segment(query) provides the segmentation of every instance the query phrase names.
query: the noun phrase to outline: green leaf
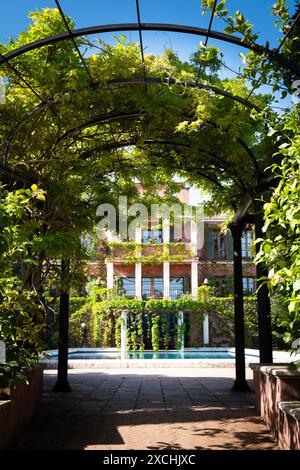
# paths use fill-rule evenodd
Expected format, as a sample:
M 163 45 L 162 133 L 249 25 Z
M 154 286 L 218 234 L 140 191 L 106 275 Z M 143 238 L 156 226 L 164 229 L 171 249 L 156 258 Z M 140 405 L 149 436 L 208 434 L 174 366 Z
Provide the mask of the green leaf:
M 206 0 L 206 4 L 207 8 L 212 9 L 214 7 L 215 1 L 216 0 Z
M 226 3 L 226 0 L 221 0 L 221 1 L 216 7 L 216 12 L 220 12 L 224 7 Z
M 300 279 L 297 279 L 293 284 L 293 290 L 296 292 L 300 290 Z
M 289 343 L 291 340 L 291 333 L 289 332 L 285 332 L 283 335 L 283 339 L 285 343 Z
M 267 136 L 271 137 L 272 136 L 278 132 L 278 130 L 272 128 L 268 131 Z
M 297 304 L 295 301 L 293 301 L 289 303 L 288 310 L 290 313 L 294 312 L 296 310 Z
M 224 28 L 224 32 L 227 34 L 231 34 L 235 32 L 234 31 L 233 27 L 229 26 L 227 26 Z

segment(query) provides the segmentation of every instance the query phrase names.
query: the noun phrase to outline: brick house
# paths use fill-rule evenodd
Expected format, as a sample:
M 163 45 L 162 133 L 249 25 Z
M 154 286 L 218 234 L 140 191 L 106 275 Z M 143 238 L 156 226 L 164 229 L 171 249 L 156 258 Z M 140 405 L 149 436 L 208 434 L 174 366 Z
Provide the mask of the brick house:
M 147 227 L 137 229 L 135 241 L 142 246 L 139 254 L 141 262 L 137 259 L 129 263 L 127 258 L 131 251 L 126 248 L 126 242 L 115 248 L 113 260 L 108 253 L 105 260 L 107 285 L 108 288 L 116 288 L 126 297 L 139 299 L 154 298 L 165 298 L 175 299 L 186 293 L 191 293 L 195 298 L 198 286 L 203 284 L 206 278 L 209 284 L 215 287 L 218 294 L 223 295 L 232 292 L 233 286 L 233 245 L 230 231 L 226 234 L 221 232 L 221 225 L 227 218 L 223 216 L 216 216 L 209 218 L 205 216 L 202 228 L 203 236 L 199 238 L 199 225 L 195 223 L 191 217 L 184 220 L 185 228 L 183 236 L 180 240 L 176 239 L 172 225 L 168 224 L 159 229 L 154 229 Z M 244 232 L 242 242 L 243 268 L 243 282 L 245 292 L 249 293 L 255 290 L 255 267 L 253 263 L 253 231 L 250 227 Z M 105 265 L 101 266 L 95 261 L 89 263 L 88 272 L 90 276 L 104 275 Z M 180 201 L 187 204 L 190 202 L 190 188 L 183 188 L 177 196 Z M 170 260 L 159 261 L 165 244 L 170 245 Z M 148 256 L 155 258 L 155 262 L 143 263 Z M 181 257 L 171 255 L 178 253 L 177 244 L 180 249 Z

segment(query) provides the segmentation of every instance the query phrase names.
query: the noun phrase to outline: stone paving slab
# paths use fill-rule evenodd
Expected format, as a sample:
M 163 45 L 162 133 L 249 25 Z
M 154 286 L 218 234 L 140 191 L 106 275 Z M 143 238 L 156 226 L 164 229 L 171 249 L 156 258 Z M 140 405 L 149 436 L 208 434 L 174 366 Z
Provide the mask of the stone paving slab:
M 254 393 L 236 393 L 229 391 L 233 383 L 234 370 L 228 368 L 220 369 L 148 369 L 133 370 L 104 369 L 98 370 L 70 370 L 71 393 L 53 393 L 52 389 L 56 380 L 56 374 L 54 370 L 45 371 L 44 397 L 42 410 L 23 435 L 15 447 L 19 449 L 99 449 L 103 450 L 152 449 L 278 449 L 268 430 L 256 413 L 254 403 Z

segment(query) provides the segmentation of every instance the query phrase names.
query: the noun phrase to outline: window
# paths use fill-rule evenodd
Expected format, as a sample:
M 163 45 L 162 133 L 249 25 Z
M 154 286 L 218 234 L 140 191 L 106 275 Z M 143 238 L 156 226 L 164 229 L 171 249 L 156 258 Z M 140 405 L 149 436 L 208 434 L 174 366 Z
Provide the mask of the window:
M 151 278 L 142 278 L 142 298 L 145 299 L 150 298 L 151 296 Z
M 255 290 L 255 282 L 254 278 L 250 277 L 243 277 L 243 287 L 244 293 L 249 293 L 249 294 L 254 292 Z
M 120 278 L 119 281 L 119 285 L 118 290 L 120 294 L 120 295 L 124 295 L 126 297 L 131 298 L 135 298 L 135 278 L 133 277 L 127 277 L 125 278 Z
M 175 278 L 171 278 L 170 281 L 170 297 L 173 301 L 174 300 L 180 297 L 184 292 L 184 278 L 182 277 L 177 277 Z
M 205 230 L 205 255 L 206 259 L 225 260 L 233 260 L 233 241 L 232 236 L 230 230 L 225 234 L 218 229 L 214 228 L 206 227 Z
M 252 247 L 253 243 L 254 235 L 252 230 L 248 230 L 243 233 L 242 242 L 242 257 L 245 258 L 251 258 L 253 257 L 252 252 Z
M 154 278 L 154 296 L 155 298 L 159 298 L 163 297 L 163 278 Z
M 209 279 L 209 285 L 210 285 L 215 288 L 216 295 L 219 296 L 225 296 L 231 293 L 233 293 L 233 276 L 217 276 Z
M 143 299 L 154 298 L 162 298 L 163 296 L 163 278 L 157 277 L 158 278 L 144 277 L 146 278 L 142 278 L 142 297 Z
M 220 232 L 221 231 L 214 230 L 213 233 L 213 237 L 214 255 L 214 259 L 225 259 L 226 257 L 226 235 Z
M 143 230 L 142 235 L 142 239 L 143 243 L 163 243 L 162 236 L 162 230 Z
M 161 277 L 142 277 L 142 298 L 145 300 L 151 298 L 163 298 L 164 293 L 163 278 Z M 170 279 L 170 298 L 175 299 L 179 297 L 183 294 L 189 291 L 189 282 L 190 282 L 188 277 L 175 277 Z M 135 298 L 135 277 L 127 277 L 125 278 L 117 278 L 116 283 L 117 290 L 119 295 L 123 295 L 129 298 Z

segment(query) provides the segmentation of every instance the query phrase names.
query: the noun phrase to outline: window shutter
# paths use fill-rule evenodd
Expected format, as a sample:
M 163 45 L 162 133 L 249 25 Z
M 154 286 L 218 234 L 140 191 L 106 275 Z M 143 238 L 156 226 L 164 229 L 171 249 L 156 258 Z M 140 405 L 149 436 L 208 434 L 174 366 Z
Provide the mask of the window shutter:
M 206 258 L 209 259 L 214 259 L 214 234 L 212 229 L 205 229 L 205 244 Z
M 231 230 L 229 230 L 226 235 L 226 239 L 227 253 L 227 258 L 228 260 L 232 260 L 233 258 L 233 240 L 232 235 L 230 231 Z
M 174 241 L 174 226 L 170 226 L 170 243 L 173 243 Z
M 183 293 L 190 293 L 191 289 L 190 284 L 190 278 L 188 277 L 184 277 L 183 280 Z

